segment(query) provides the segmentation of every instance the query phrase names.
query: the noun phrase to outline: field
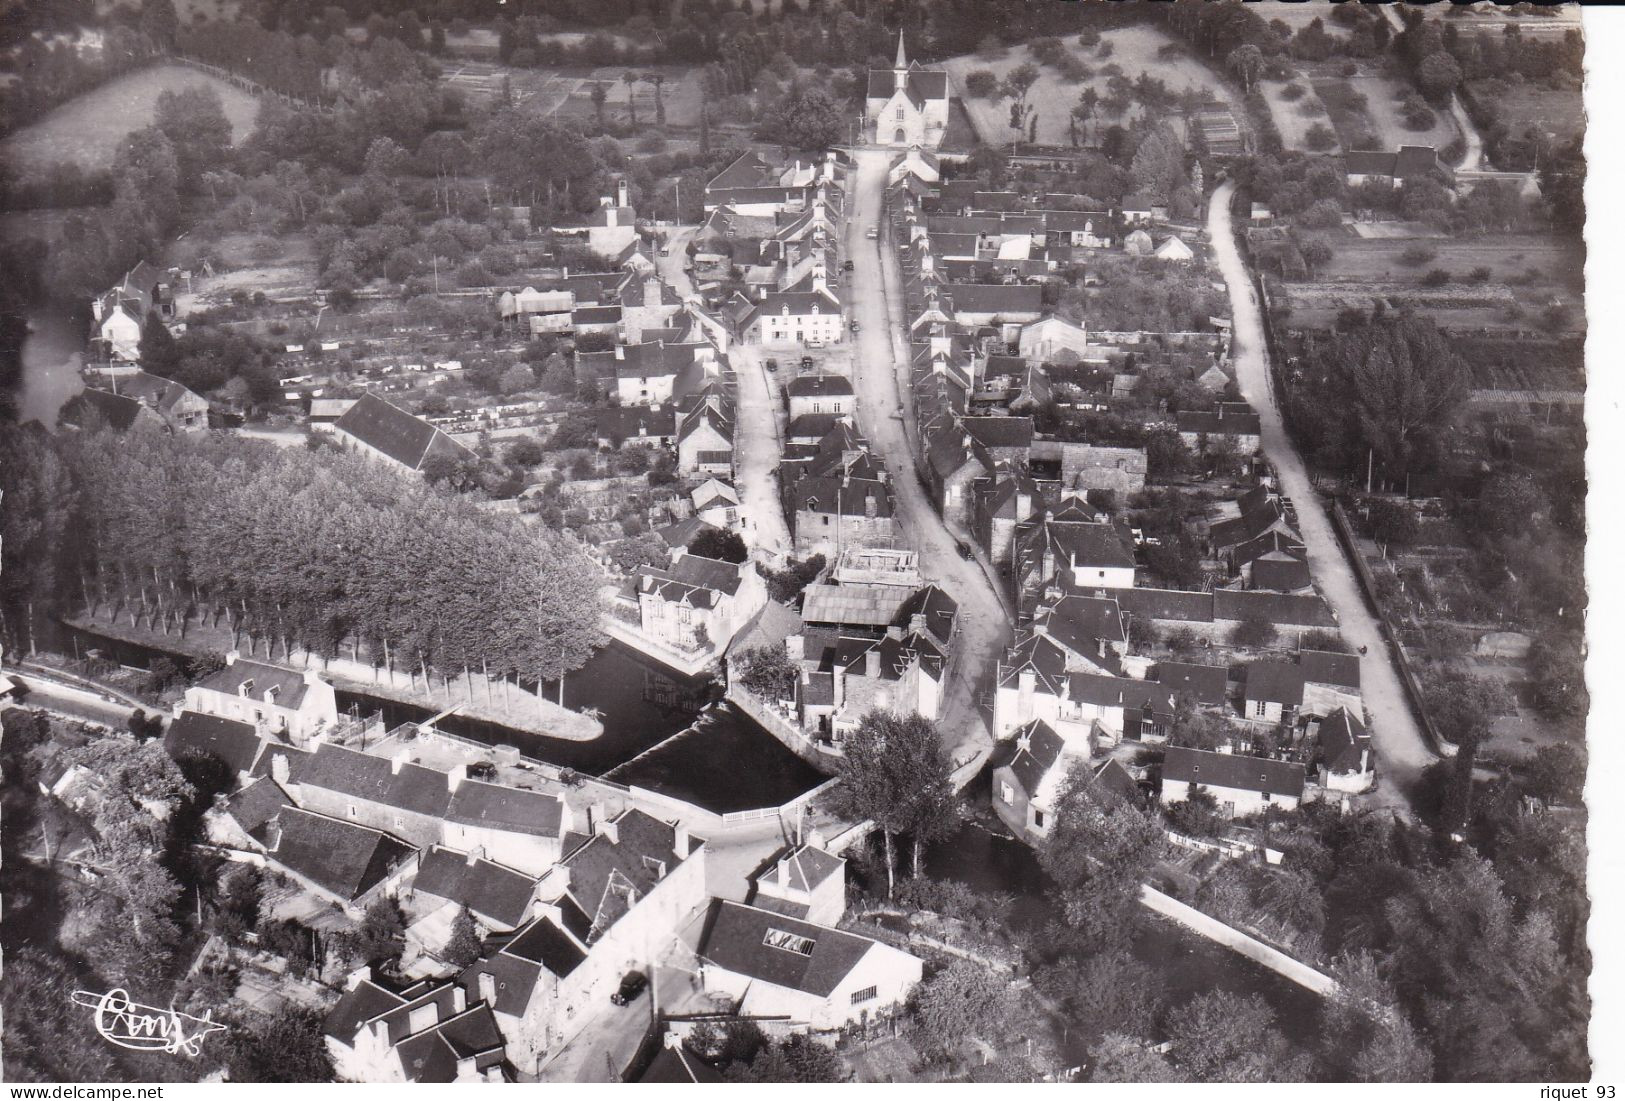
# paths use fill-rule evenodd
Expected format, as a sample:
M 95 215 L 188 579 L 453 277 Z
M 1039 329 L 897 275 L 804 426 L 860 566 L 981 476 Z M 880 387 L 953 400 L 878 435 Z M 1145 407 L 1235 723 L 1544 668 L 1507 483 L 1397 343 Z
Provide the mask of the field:
M 1579 90 L 1557 90 L 1534 84 L 1513 85 L 1510 94 L 1497 98 L 1497 104 L 1514 134 L 1526 127 L 1553 134 L 1561 141 L 1583 134 L 1585 125 L 1583 96 Z M 1475 82 L 1473 88 L 1480 88 L 1484 82 Z
M 104 168 L 110 165 L 118 145 L 129 133 L 152 123 L 157 100 L 161 92 L 202 85 L 217 89 L 237 142 L 244 140 L 251 130 L 257 113 L 257 98 L 223 81 L 185 66 L 163 65 L 129 74 L 76 98 L 47 115 L 43 120 L 0 141 L 0 159 L 25 173 L 72 161 L 87 169 Z
M 1307 134 L 1310 128 L 1318 124 L 1324 125 L 1335 134 L 1336 130 L 1322 102 L 1312 84 L 1300 74 L 1288 82 L 1262 81 L 1259 86 L 1270 109 L 1272 118 L 1281 136 L 1284 150 L 1290 151 L 1315 152 L 1334 154 L 1341 150 L 1341 143 L 1335 143 L 1329 148 L 1314 151 L 1308 143 Z M 1284 93 L 1288 86 L 1295 86 L 1304 90 L 1302 96 L 1295 100 L 1289 100 Z
M 1425 145 L 1441 150 L 1458 136 L 1448 112 L 1435 112 L 1431 125 L 1425 129 L 1413 130 L 1405 126 L 1399 99 L 1413 88 L 1405 79 L 1362 61 L 1356 74 L 1345 76 L 1340 72 L 1343 61 L 1318 63 L 1303 63 L 1301 67 L 1329 112 L 1341 146 L 1345 149 L 1373 149 L 1394 150 L 1403 145 Z
M 595 111 L 591 96 L 591 81 L 600 80 L 606 84 L 605 118 L 612 123 L 628 119 L 628 87 L 621 79 L 625 68 L 602 68 L 583 75 L 567 75 L 554 70 L 512 68 L 481 61 L 452 61 L 443 66 L 442 81 L 472 97 L 490 102 L 499 94 L 505 76 L 515 101 L 534 113 L 579 118 L 593 117 Z M 698 127 L 703 94 L 697 69 L 676 67 L 644 68 L 637 70 L 642 76 L 658 72 L 667 77 L 661 91 L 669 127 Z M 633 89 L 640 125 L 651 124 L 656 117 L 654 85 L 643 80 Z
M 1144 25 L 1106 31 L 1101 39 L 1112 47 L 1108 56 L 1102 57 L 1099 50 L 1079 46 L 1075 35 L 1061 37 L 1074 56 L 1093 72 L 1091 79 L 1081 82 L 1067 81 L 1053 68 L 1035 63 L 1027 46 L 1010 48 L 994 59 L 976 54 L 957 56 L 944 63 L 981 140 L 995 145 L 1010 141 L 1009 101 L 974 98 L 965 92 L 966 75 L 981 68 L 992 71 L 1000 81 L 1021 63 L 1033 62 L 1041 74 L 1027 100 L 1036 108 L 1038 144 L 1069 145 L 1069 116 L 1085 86 L 1092 86 L 1103 99 L 1108 94 L 1108 77 L 1117 71 L 1132 82 L 1144 72 L 1166 83 L 1174 93 L 1193 87 L 1228 105 L 1236 119 L 1243 115 L 1236 94 L 1204 64 L 1178 45 L 1178 56 L 1159 57 L 1159 50 L 1176 42 L 1157 28 Z M 1096 117 L 1102 127 L 1124 123 L 1140 111 L 1135 104 L 1122 116 L 1114 117 L 1098 108 Z
M 1435 258 L 1419 266 L 1409 266 L 1399 258 L 1406 249 L 1419 242 L 1403 239 L 1366 239 L 1340 238 L 1334 241 L 1334 257 L 1321 275 L 1324 281 L 1368 281 L 1419 282 L 1424 273 L 1439 268 L 1460 277 L 1481 266 L 1491 269 L 1490 283 L 1506 283 L 1524 277 L 1532 268 L 1541 271 L 1535 285 L 1553 285 L 1576 291 L 1583 289 L 1584 249 L 1577 243 L 1526 235 L 1511 235 L 1459 240 L 1429 240 L 1421 243 L 1438 254 Z

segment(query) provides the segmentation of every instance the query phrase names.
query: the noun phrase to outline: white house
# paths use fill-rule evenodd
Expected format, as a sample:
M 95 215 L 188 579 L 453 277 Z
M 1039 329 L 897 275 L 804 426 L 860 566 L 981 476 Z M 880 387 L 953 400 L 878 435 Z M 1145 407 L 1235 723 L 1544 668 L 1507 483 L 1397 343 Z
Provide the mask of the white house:
M 734 564 L 675 551 L 670 567 L 642 566 L 635 579 L 642 632 L 654 640 L 684 652 L 708 649 L 720 652 L 767 601 L 766 585 L 752 563 Z
M 629 204 L 629 190 L 626 180 L 617 181 L 615 196 L 602 196 L 599 207 L 591 217 L 587 232 L 589 248 L 597 255 L 606 259 L 618 259 L 637 241 L 636 212 Z
M 699 951 L 704 990 L 730 997 L 739 1016 L 786 1018 L 791 1029 L 829 1031 L 897 1013 L 924 973 L 921 959 L 873 940 L 756 907 L 720 899 L 711 915 Z
M 792 421 L 799 417 L 810 414 L 829 414 L 839 416 L 856 411 L 852 383 L 845 376 L 824 374 L 801 376 L 791 381 L 786 388 L 789 404 L 789 416 Z
M 314 670 L 298 671 L 241 657 L 236 650 L 227 653 L 225 667 L 186 689 L 184 701 L 176 711 L 187 710 L 252 724 L 260 734 L 275 734 L 300 746 L 337 723 L 338 717 L 335 689 Z
M 926 149 L 938 149 L 944 138 L 949 120 L 950 94 L 948 73 L 941 69 L 927 69 L 908 61 L 903 36 L 900 31 L 895 66 L 890 70 L 870 70 L 866 99 L 866 127 L 876 144 L 900 148 L 919 147 Z
M 841 302 L 828 288 L 823 280 L 815 278 L 811 291 L 789 291 L 769 293 L 751 307 L 738 326 L 741 336 L 746 343 L 772 348 L 791 348 L 815 344 L 835 344 L 844 340 L 846 331 Z
M 1176 262 L 1188 262 L 1194 258 L 1194 252 L 1180 237 L 1176 235 L 1168 237 L 1156 246 L 1152 253 L 1153 257 L 1162 260 Z
M 1213 752 L 1181 747 L 1168 747 L 1162 773 L 1161 803 L 1168 804 L 1185 800 L 1193 789 L 1200 788 L 1210 793 L 1228 817 L 1246 816 L 1273 805 L 1289 810 L 1296 809 L 1301 801 L 1305 776 L 1303 766 L 1290 762 L 1225 752 Z
M 809 843 L 795 845 L 778 856 L 752 879 L 753 889 L 750 904 L 757 908 L 777 912 L 820 925 L 834 925 L 843 917 L 846 906 L 845 860 Z
M 1086 325 L 1051 316 L 1021 327 L 1019 347 L 1022 357 L 1030 364 L 1058 363 L 1065 365 L 1075 364 L 1083 359 L 1088 349 Z
M 405 985 L 375 981 L 369 964 L 351 975 L 345 992 L 324 1020 L 324 1038 L 338 1081 L 378 1083 L 464 1083 L 504 1081 L 505 1043 L 488 1004 L 469 1004 L 465 989 L 451 982 L 423 980 Z

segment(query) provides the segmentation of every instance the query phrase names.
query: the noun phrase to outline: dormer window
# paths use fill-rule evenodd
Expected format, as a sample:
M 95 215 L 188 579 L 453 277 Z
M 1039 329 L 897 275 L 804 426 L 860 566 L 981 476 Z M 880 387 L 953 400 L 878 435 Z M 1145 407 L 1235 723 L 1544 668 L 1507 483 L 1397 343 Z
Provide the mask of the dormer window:
M 238 691 L 240 696 L 245 697 L 251 696 L 254 688 L 254 682 L 252 678 L 248 678 L 240 683 Z
M 265 702 L 269 704 L 275 704 L 277 701 L 277 697 L 279 686 L 274 685 L 266 687 L 263 698 Z

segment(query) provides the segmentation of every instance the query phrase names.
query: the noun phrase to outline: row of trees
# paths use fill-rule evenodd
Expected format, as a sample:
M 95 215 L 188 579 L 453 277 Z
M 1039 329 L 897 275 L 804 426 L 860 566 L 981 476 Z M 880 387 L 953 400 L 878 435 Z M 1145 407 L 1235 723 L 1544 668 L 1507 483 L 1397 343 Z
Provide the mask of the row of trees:
M 76 607 L 75 596 L 105 611 L 122 612 L 164 631 L 183 631 L 191 618 L 228 623 L 240 634 L 329 657 L 362 652 L 393 668 L 552 679 L 583 664 L 598 641 L 596 573 L 578 546 L 546 530 L 530 528 L 348 456 L 285 450 L 235 438 L 144 435 L 138 438 L 96 431 L 53 437 L 21 430 L 0 441 L 8 506 L 5 519 L 3 606 L 8 641 L 15 645 L 38 618 Z

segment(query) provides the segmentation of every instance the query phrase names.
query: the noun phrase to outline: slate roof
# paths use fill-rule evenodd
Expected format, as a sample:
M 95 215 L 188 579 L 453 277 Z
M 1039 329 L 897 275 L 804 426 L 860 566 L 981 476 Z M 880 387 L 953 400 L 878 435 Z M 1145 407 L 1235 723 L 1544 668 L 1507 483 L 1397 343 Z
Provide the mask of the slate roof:
M 1252 585 L 1253 589 L 1281 592 L 1292 592 L 1311 587 L 1312 579 L 1307 562 L 1297 558 L 1279 559 L 1261 558 L 1252 563 Z
M 1289 762 L 1237 754 L 1224 754 L 1170 745 L 1166 751 L 1162 774 L 1164 780 L 1182 781 L 1208 788 L 1225 788 L 1301 798 L 1304 781 L 1303 766 Z
M 1109 523 L 1052 521 L 1046 525 L 1051 545 L 1057 560 L 1057 567 L 1074 563 L 1081 566 L 1122 568 L 1135 566 L 1134 553 L 1125 545 L 1116 525 Z
M 712 1084 L 725 1082 L 725 1078 L 720 1072 L 688 1052 L 680 1044 L 676 1046 L 662 1047 L 638 1081 L 644 1083 Z
M 236 696 L 244 682 L 252 680 L 251 696 L 257 700 L 263 699 L 265 691 L 273 686 L 277 689 L 274 698 L 276 706 L 297 710 L 303 701 L 307 687 L 303 674 L 296 670 L 239 657 L 226 666 L 200 681 L 198 686 Z
M 1008 767 L 1023 791 L 1030 797 L 1037 792 L 1045 776 L 1065 752 L 1065 741 L 1044 721 L 1035 719 L 1017 729 L 1009 740 L 1001 745 L 1003 762 L 996 758 L 993 762 L 994 768 Z
M 952 313 L 987 313 L 994 314 L 1037 313 L 1042 311 L 1042 288 L 1037 286 L 990 284 L 951 284 L 942 288 L 941 294 Z
M 821 439 L 831 431 L 840 417 L 835 414 L 808 413 L 794 418 L 786 428 L 786 438 Z
M 1068 695 L 1071 700 L 1103 707 L 1121 707 L 1127 709 L 1138 709 L 1160 715 L 1171 715 L 1173 711 L 1173 692 L 1166 686 L 1149 681 L 1084 673 L 1068 674 Z
M 292 804 L 292 800 L 284 789 L 271 778 L 263 777 L 253 781 L 229 797 L 226 810 L 243 831 L 252 835 L 280 813 L 283 808 Z
M 873 940 L 772 912 L 721 899 L 710 915 L 698 955 L 715 967 L 759 981 L 827 998 L 877 943 Z M 811 951 L 807 954 L 763 943 L 771 932 L 781 932 L 812 941 Z
M 1238 567 L 1251 563 L 1268 554 L 1288 554 L 1302 559 L 1307 555 L 1303 544 L 1290 534 L 1277 530 L 1269 530 L 1254 538 L 1250 538 L 1234 545 L 1230 552 L 1231 561 Z M 1221 522 L 1225 524 L 1235 524 L 1236 520 Z M 1224 537 L 1230 537 L 1228 530 Z
M 1113 590 L 1122 610 L 1147 619 L 1186 622 L 1213 622 L 1214 598 L 1212 593 L 1177 590 L 1136 588 L 1132 589 Z
M 1340 707 L 1320 723 L 1319 736 L 1322 759 L 1329 771 L 1336 773 L 1361 772 L 1362 754 L 1372 750 L 1371 736 L 1362 722 L 1345 708 Z
M 843 376 L 835 374 L 815 374 L 798 377 L 788 384 L 787 391 L 790 397 L 819 397 L 852 396 L 854 392 L 850 380 Z
M 917 107 L 929 100 L 944 100 L 949 98 L 947 75 L 946 71 L 918 68 L 916 63 L 908 72 L 904 91 Z M 897 89 L 894 70 L 870 69 L 866 98 L 873 99 L 890 99 Z
M 1213 618 L 1223 620 L 1242 620 L 1252 617 L 1261 617 L 1279 626 L 1310 627 L 1335 627 L 1337 621 L 1323 599 L 1317 594 L 1284 594 L 1256 591 L 1217 590 L 1213 594 Z
M 1361 686 L 1360 660 L 1356 655 L 1305 649 L 1298 652 L 1297 661 L 1306 682 L 1328 684 L 1358 690 Z
M 473 452 L 436 427 L 372 393 L 367 393 L 334 423 L 335 429 L 346 433 L 412 470 L 421 470 L 425 461 L 438 455 L 453 459 L 473 457 Z
M 358 1030 L 365 1024 L 402 1005 L 406 1001 L 400 995 L 367 978 L 363 978 L 353 987 L 345 992 L 324 1019 L 323 1033 L 341 1041 L 348 1046 L 353 1044 Z
M 464 906 L 472 913 L 484 916 L 510 928 L 518 926 L 523 920 L 536 886 L 536 879 L 482 858 L 470 861 L 467 854 L 435 845 L 422 854 L 413 889 Z
M 747 151 L 734 160 L 706 184 L 707 191 L 713 188 L 724 189 L 756 185 L 767 177 L 768 165 L 755 151 Z
M 962 423 L 966 432 L 986 448 L 1016 448 L 1025 449 L 1031 446 L 1033 435 L 1033 423 L 1031 417 L 1019 416 L 975 416 L 963 418 Z
M 197 755 L 215 758 L 235 772 L 249 772 L 258 758 L 262 745 L 262 739 L 252 724 L 186 710 L 171 722 L 164 736 L 164 744 L 171 757 L 179 760 L 187 756 Z
M 725 530 L 696 517 L 690 518 L 655 530 L 654 534 L 658 535 L 669 547 L 682 547 L 686 549 L 700 535 L 709 531 L 720 533 Z
M 1044 632 L 1077 653 L 1097 658 L 1097 641 L 1124 642 L 1128 639 L 1118 602 L 1114 598 L 1067 595 L 1049 607 L 1043 621 Z
M 1227 409 L 1180 411 L 1176 417 L 1177 429 L 1182 433 L 1195 433 L 1211 435 L 1259 435 L 1261 431 L 1260 417 L 1255 411 L 1236 408 L 1239 403 L 1225 403 L 1231 407 Z
M 618 839 L 612 842 L 607 834 L 598 833 L 560 861 L 570 869 L 569 892 L 593 920 L 592 940 L 596 940 L 630 909 L 636 898 L 647 894 L 664 878 L 650 862 L 657 862 L 668 871 L 689 857 L 700 842 L 691 838 L 689 852 L 675 852 L 676 836 L 675 825 L 659 820 L 639 809 L 632 807 L 613 819 Z
M 803 844 L 795 846 L 775 857 L 757 877 L 757 882 L 779 883 L 782 875 L 784 881 L 781 885 L 795 891 L 809 893 L 831 877 L 841 873 L 845 865 L 845 860 L 812 845 Z
M 316 787 L 434 818 L 446 818 L 451 796 L 446 773 L 414 764 L 397 762 L 324 742 L 304 762 L 294 779 L 300 784 Z
M 642 437 L 665 437 L 673 434 L 675 419 L 670 409 L 657 410 L 649 406 L 636 405 L 601 409 L 597 413 L 597 433 L 600 438 L 610 439 L 633 440 Z
M 1151 677 L 1175 693 L 1188 692 L 1201 704 L 1221 704 L 1225 701 L 1228 672 L 1226 667 L 1191 663 L 1159 662 L 1152 668 Z
M 418 852 L 415 848 L 379 831 L 289 806 L 279 812 L 274 822 L 280 830 L 279 842 L 269 858 L 346 900 L 353 900 L 383 881 L 403 862 Z M 263 843 L 272 835 L 269 823 L 255 833 Z
M 481 828 L 535 836 L 560 837 L 563 829 L 563 802 L 556 797 L 540 792 L 464 779 L 452 795 L 445 816 L 448 821 Z
M 418 1083 L 450 1083 L 456 1081 L 460 1059 L 473 1058 L 476 1070 L 482 1071 L 502 1063 L 506 1055 L 504 1040 L 489 1006 L 478 1004 L 430 1028 L 409 1037 L 395 1046 L 407 1080 Z
M 145 411 L 156 425 L 159 421 L 157 414 L 147 408 L 138 400 L 92 387 L 88 387 L 62 405 L 58 419 L 64 424 L 83 426 L 95 417 L 86 415 L 92 413 L 114 431 L 127 431 Z
M 823 514 L 861 517 L 867 515 L 867 501 L 872 497 L 875 502 L 875 517 L 888 518 L 893 515 L 893 505 L 888 485 L 876 480 L 854 478 L 844 480 L 838 477 L 804 477 L 793 484 L 789 494 L 791 512 L 810 511 Z
M 1016 685 L 1022 672 L 1035 673 L 1039 683 L 1051 694 L 1058 693 L 1066 675 L 1067 654 L 1057 643 L 1045 635 L 1035 633 L 1018 643 L 1007 655 L 1003 664 L 1004 673 L 1000 681 L 1001 686 L 1007 687 Z
M 906 627 L 915 613 L 925 616 L 925 626 L 936 641 L 946 646 L 951 639 L 959 606 L 944 590 L 933 584 L 925 586 L 911 594 L 898 610 L 894 623 Z
M 1285 706 L 1296 707 L 1302 704 L 1304 681 L 1303 672 L 1296 664 L 1274 660 L 1261 660 L 1249 664 L 1245 670 L 1245 698 L 1249 701 L 1275 702 Z

